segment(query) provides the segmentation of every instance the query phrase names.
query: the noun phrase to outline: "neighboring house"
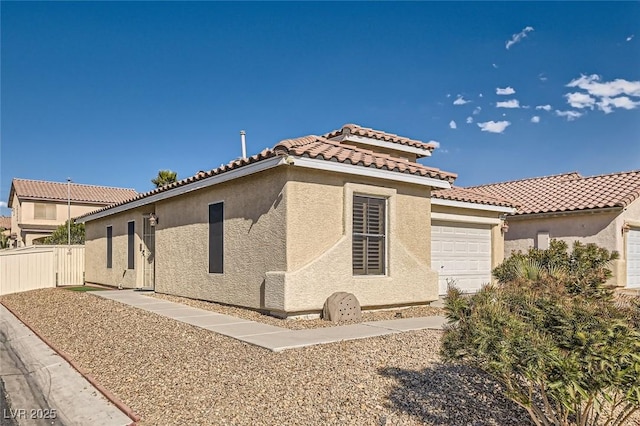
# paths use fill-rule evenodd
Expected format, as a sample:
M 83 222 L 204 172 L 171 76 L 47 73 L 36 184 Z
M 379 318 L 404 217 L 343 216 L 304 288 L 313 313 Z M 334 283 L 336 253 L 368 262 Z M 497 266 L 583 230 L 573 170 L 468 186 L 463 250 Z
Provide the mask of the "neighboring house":
M 611 284 L 623 287 L 640 288 L 640 170 L 585 177 L 576 172 L 472 187 L 471 190 L 514 200 L 519 207 L 516 213 L 508 217 L 508 232 L 505 236 L 505 253 L 508 257 L 513 250 L 526 250 L 531 247 L 543 249 L 548 247 L 550 239 L 564 240 L 570 245 L 576 240 L 586 243 L 594 243 L 611 251 L 616 250 L 621 257 L 610 266 L 614 274 Z
M 69 216 L 68 202 L 70 201 L 70 217 L 72 218 L 130 198 L 138 194 L 132 189 L 114 188 L 99 186 L 21 179 L 13 178 L 8 203 L 8 207 L 12 209 L 11 224 L 11 231 L 12 247 L 28 246 L 52 234 L 55 229 L 66 222 Z
M 323 136 L 308 136 L 283 141 L 259 154 L 139 195 L 128 201 L 90 213 L 77 219 L 86 224 L 86 281 L 114 286 L 154 288 L 158 292 L 259 309 L 281 317 L 320 312 L 327 297 L 338 290 L 354 293 L 364 308 L 422 304 L 438 299 L 438 272 L 432 268 L 431 253 L 432 189 L 449 189 L 457 175 L 417 163 L 416 159 L 431 155 L 435 145 L 353 125 L 346 125 Z M 474 200 L 461 206 L 440 206 L 466 218 L 471 223 L 480 223 L 489 229 L 500 224 L 501 205 L 493 205 L 486 200 Z M 497 242 L 495 258 L 502 257 L 501 242 Z

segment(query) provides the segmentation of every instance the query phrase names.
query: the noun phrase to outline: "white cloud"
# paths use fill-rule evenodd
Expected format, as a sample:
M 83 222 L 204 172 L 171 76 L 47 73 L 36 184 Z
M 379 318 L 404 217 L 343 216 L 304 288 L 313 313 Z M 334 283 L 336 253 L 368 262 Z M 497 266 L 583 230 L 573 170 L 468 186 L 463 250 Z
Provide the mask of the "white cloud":
M 481 98 L 483 97 L 483 94 L 481 93 L 480 92 L 478 96 Z
M 449 94 L 446 94 L 446 97 L 449 98 L 451 97 L 451 94 L 447 93 Z
M 634 34 L 631 35 L 626 38 L 627 43 L 628 42 L 630 41 L 634 38 Z
M 475 108 L 473 112 L 473 115 L 477 115 L 481 112 L 482 108 L 479 106 Z
M 497 108 L 520 108 L 520 105 L 518 100 L 516 99 L 512 99 L 507 101 L 501 102 L 497 102 L 496 105 Z
M 476 124 L 482 129 L 480 130 L 492 133 L 503 133 L 506 128 L 511 124 L 509 121 L 500 121 L 496 122 L 492 121 L 480 123 Z
M 433 145 L 437 148 L 440 148 L 440 144 L 439 142 L 434 140 L 430 140 L 428 143 L 428 144 L 432 144 Z
M 567 101 L 572 107 L 577 108 L 588 108 L 593 109 L 596 99 L 587 94 L 580 92 L 576 92 L 570 93 L 564 95 L 567 99 Z
M 576 87 L 586 92 L 576 92 L 564 94 L 568 103 L 575 108 L 589 108 L 593 109 L 595 106 L 606 114 L 613 112 L 615 108 L 630 109 L 634 109 L 640 107 L 640 100 L 630 99 L 640 97 L 640 81 L 630 81 L 623 79 L 617 79 L 607 82 L 602 82 L 599 75 L 593 74 L 588 76 L 582 75 L 568 83 L 566 87 Z
M 473 117 L 470 116 L 466 118 L 466 123 L 469 124 L 473 123 L 474 120 Z
M 3 201 L 0 201 L 0 208 L 6 208 L 8 207 L 7 202 Z
M 499 95 L 510 95 L 516 93 L 516 91 L 511 87 L 509 86 L 505 88 L 496 88 L 496 94 Z
M 555 112 L 557 116 L 561 117 L 565 117 L 568 121 L 572 121 L 576 119 L 582 117 L 583 113 L 575 111 L 564 111 L 556 110 Z
M 451 120 L 449 124 L 449 127 L 452 129 L 457 129 L 457 125 L 455 121 L 453 120 Z
M 527 26 L 519 33 L 513 35 L 511 39 L 506 42 L 505 45 L 507 50 L 513 45 L 519 42 L 524 38 L 527 37 L 527 33 L 535 30 L 532 26 Z
M 612 98 L 604 97 L 596 103 L 599 109 L 607 114 L 613 112 L 613 107 L 627 109 L 627 110 L 634 109 L 640 106 L 640 101 L 634 101 L 626 96 L 619 96 L 621 97 Z
M 499 67 L 494 63 L 492 63 L 492 67 L 496 69 Z
M 536 110 L 540 110 L 551 111 L 552 108 L 551 105 L 547 104 L 545 105 L 540 105 L 535 107 Z
M 570 87 L 577 87 L 584 90 L 592 96 L 599 97 L 614 97 L 619 95 L 636 96 L 640 96 L 640 81 L 628 81 L 624 79 L 618 79 L 608 82 L 600 83 L 600 76 L 594 74 L 589 76 L 581 75 L 581 77 L 573 80 L 565 86 Z
M 534 123 L 539 123 L 540 121 L 540 117 L 538 116 L 534 116 L 531 118 L 531 122 Z
M 463 105 L 468 103 L 472 101 L 466 100 L 462 97 L 464 96 L 458 95 L 457 99 L 452 103 L 455 105 Z
M 541 81 L 547 81 L 548 78 L 543 74 L 545 73 L 541 73 L 538 75 L 538 79 Z

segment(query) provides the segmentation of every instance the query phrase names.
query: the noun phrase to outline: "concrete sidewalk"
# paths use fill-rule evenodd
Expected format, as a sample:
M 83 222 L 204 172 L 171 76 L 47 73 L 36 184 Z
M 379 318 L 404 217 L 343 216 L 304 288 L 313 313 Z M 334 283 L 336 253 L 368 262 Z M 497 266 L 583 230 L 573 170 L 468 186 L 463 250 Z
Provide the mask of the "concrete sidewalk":
M 48 346 L 2 305 L 0 305 L 0 378 L 10 399 L 5 402 L 10 406 L 3 409 L 2 420 L 21 425 L 82 425 L 111 426 L 128 425 L 132 423 L 131 419 L 110 402 L 65 360 Z
M 143 292 L 138 292 L 130 290 L 90 292 L 90 294 L 119 302 L 218 333 L 258 346 L 277 352 L 288 349 L 348 340 L 387 335 L 406 331 L 426 329 L 441 329 L 446 322 L 444 317 L 437 316 L 381 321 L 366 322 L 357 324 L 324 328 L 297 330 L 292 330 L 265 324 L 191 307 L 176 303 L 150 297 Z

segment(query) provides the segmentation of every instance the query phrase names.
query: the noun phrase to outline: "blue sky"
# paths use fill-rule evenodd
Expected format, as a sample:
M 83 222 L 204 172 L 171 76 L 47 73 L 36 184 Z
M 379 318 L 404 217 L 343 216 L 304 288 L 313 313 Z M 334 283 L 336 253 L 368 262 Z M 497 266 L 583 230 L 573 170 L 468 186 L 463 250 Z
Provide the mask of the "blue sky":
M 585 175 L 640 169 L 640 2 L 608 2 L 525 3 L 517 2 L 297 3 L 133 2 L 1 2 L 1 92 L 0 203 L 4 215 L 12 177 L 93 184 L 149 190 L 158 169 L 173 169 L 181 178 L 216 167 L 240 156 L 239 130 L 246 130 L 249 155 L 287 138 L 327 132 L 352 122 L 424 141 L 437 141 L 441 147 L 422 163 L 459 174 L 456 184 L 464 186 L 578 170 Z

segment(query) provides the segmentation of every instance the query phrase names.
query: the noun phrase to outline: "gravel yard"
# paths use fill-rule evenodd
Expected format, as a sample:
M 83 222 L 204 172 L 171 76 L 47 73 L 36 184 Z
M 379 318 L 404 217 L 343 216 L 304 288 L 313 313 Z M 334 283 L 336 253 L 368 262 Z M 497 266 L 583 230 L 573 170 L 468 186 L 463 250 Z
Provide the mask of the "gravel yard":
M 428 330 L 304 348 L 275 353 L 220 335 L 93 295 L 59 289 L 47 289 L 5 296 L 0 299 L 60 349 L 68 354 L 101 383 L 142 417 L 141 425 L 226 425 L 301 425 L 349 424 L 366 425 L 530 425 L 525 411 L 501 396 L 494 383 L 466 368 L 441 364 L 437 356 L 440 332 Z
M 444 309 L 427 306 L 417 306 L 393 309 L 374 311 L 362 311 L 362 321 L 347 321 L 336 323 L 319 319 L 281 319 L 255 311 L 243 308 L 220 304 L 211 302 L 196 300 L 176 296 L 153 293 L 149 293 L 150 296 L 202 309 L 275 326 L 296 330 L 303 329 L 326 327 L 332 327 L 338 325 L 354 324 L 359 322 L 389 320 L 392 319 L 444 315 Z

